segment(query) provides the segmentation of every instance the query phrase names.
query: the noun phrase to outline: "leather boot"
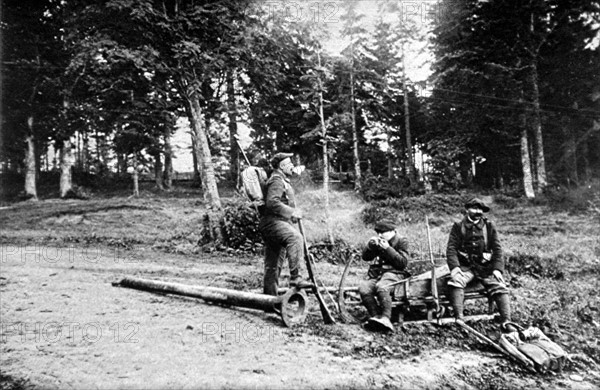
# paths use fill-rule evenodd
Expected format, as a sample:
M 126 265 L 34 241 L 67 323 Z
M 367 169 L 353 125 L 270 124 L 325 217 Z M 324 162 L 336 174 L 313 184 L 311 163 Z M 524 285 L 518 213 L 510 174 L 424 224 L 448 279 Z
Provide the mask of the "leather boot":
M 496 294 L 494 297 L 494 302 L 496 303 L 498 310 L 500 314 L 500 319 L 502 323 L 505 323 L 511 321 L 511 310 L 509 298 L 508 294 Z
M 449 295 L 450 301 L 454 310 L 454 315 L 457 321 L 458 320 L 464 321 L 464 288 L 449 287 Z
M 379 308 L 377 303 L 374 297 L 370 295 L 365 295 L 361 297 L 363 305 L 364 305 L 368 312 L 369 318 L 375 317 L 380 314 L 379 313 Z
M 392 306 L 392 300 L 390 292 L 386 290 L 379 290 L 381 291 L 377 291 L 377 296 L 381 306 L 382 311 L 381 316 L 386 318 L 389 319 L 391 318 Z

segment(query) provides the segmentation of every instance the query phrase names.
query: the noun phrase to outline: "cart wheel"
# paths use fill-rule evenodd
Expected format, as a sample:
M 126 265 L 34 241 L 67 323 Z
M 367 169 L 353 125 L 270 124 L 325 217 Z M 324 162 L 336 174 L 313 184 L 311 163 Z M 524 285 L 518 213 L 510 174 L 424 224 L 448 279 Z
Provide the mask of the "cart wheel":
M 361 267 L 362 262 L 356 261 L 355 256 L 351 256 L 347 262 L 340 281 L 338 292 L 338 302 L 341 316 L 344 323 L 361 323 L 369 317 L 366 309 L 363 305 L 358 290 L 358 286 L 367 271 L 366 266 Z

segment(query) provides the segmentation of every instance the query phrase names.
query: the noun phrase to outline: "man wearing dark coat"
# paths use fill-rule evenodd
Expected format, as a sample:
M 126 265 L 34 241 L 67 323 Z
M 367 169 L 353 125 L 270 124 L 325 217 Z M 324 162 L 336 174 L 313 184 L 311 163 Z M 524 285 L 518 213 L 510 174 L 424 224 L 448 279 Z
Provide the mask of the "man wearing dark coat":
M 501 244 L 494 224 L 483 216 L 483 212 L 489 212 L 489 208 L 482 200 L 474 198 L 465 203 L 466 214 L 461 222 L 454 223 L 449 236 L 446 253 L 447 261 L 452 276 L 448 282 L 450 300 L 454 310 L 454 314 L 457 321 L 464 321 L 464 288 L 472 281 L 476 279 L 480 281 L 486 290 L 488 295 L 497 305 L 503 330 L 510 331 L 511 311 L 508 293 L 508 289 L 503 277 L 505 265 Z
M 265 294 L 278 296 L 278 285 L 283 259 L 287 257 L 289 263 L 290 279 L 290 286 L 302 288 L 311 285 L 300 277 L 301 265 L 305 255 L 304 250 L 303 237 L 293 224 L 302 217 L 302 212 L 296 206 L 294 190 L 291 185 L 290 178 L 294 171 L 294 166 L 291 160 L 292 153 L 277 153 L 271 160 L 271 164 L 274 169 L 266 185 L 264 207 L 259 225 L 259 229 L 265 242 L 265 254 L 263 288 Z
M 359 286 L 359 291 L 362 301 L 368 312 L 370 318 L 364 326 L 369 327 L 382 327 L 393 332 L 394 328 L 391 322 L 392 302 L 391 293 L 394 288 L 393 285 L 409 276 L 406 270 L 408 262 L 408 244 L 406 240 L 398 235 L 395 229 L 395 224 L 389 220 L 383 220 L 376 223 L 374 229 L 378 235 L 370 239 L 362 254 L 363 260 L 374 263 L 370 265 L 366 280 L 362 281 Z

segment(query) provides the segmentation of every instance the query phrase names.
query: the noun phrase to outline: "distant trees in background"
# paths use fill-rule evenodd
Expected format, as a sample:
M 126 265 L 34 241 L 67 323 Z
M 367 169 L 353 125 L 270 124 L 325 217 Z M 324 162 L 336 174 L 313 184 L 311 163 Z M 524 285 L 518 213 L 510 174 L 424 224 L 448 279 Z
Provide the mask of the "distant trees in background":
M 463 182 L 473 180 L 486 187 L 494 186 L 501 187 L 520 178 L 524 194 L 530 198 L 543 191 L 550 181 L 555 184 L 577 185 L 590 182 L 592 170 L 598 172 L 599 154 L 592 151 L 600 149 L 600 54 L 599 50 L 600 2 L 587 0 L 569 2 L 534 0 L 525 1 L 485 2 L 471 0 L 463 2 L 443 2 L 440 20 L 434 33 L 435 64 L 433 93 L 428 102 L 432 121 L 428 133 L 434 165 L 448 167 L 448 160 L 454 161 Z M 472 178 L 473 166 L 481 173 Z
M 142 165 L 151 166 L 157 188 L 169 190 L 173 184 L 171 137 L 178 117 L 189 119 L 197 177 L 208 205 L 221 206 L 216 184 L 226 170 L 235 179 L 241 163 L 235 141 L 238 121 L 252 127 L 250 155 L 268 155 L 280 150 L 297 152 L 303 162 L 321 172 L 326 181 L 330 171 L 349 172 L 358 190 L 365 179 L 370 183 L 387 181 L 394 192 L 431 185 L 440 192 L 475 185 L 485 188 L 513 187 L 529 198 L 541 193 L 548 184 L 578 186 L 600 177 L 600 59 L 599 55 L 600 1 L 580 0 L 569 2 L 534 0 L 522 2 L 441 1 L 429 18 L 411 19 L 401 4 L 377 1 L 380 12 L 371 29 L 366 29 L 357 2 L 345 2 L 325 16 L 336 22 L 349 45 L 337 56 L 323 50 L 327 25 L 322 16 L 299 21 L 282 12 L 273 12 L 273 5 L 255 1 L 125 0 L 39 1 L 4 1 L 2 11 L 2 172 L 21 172 L 27 197 L 37 198 L 36 182 L 41 169 L 61 171 L 60 193 L 64 198 L 73 188 L 71 170 L 99 175 L 134 172 Z M 415 54 L 414 43 L 427 41 L 427 22 L 432 22 L 433 75 L 427 86 L 410 80 L 406 64 Z M 46 161 L 51 145 L 56 152 L 56 161 Z

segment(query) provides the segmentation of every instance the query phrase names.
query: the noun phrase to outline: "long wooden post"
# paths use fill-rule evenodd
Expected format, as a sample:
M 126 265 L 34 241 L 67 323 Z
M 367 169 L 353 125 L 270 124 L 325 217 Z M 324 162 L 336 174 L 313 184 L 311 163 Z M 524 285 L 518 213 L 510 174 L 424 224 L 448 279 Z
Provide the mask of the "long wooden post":
M 283 320 L 286 326 L 291 326 L 303 321 L 306 316 L 306 304 L 308 300 L 306 293 L 302 290 L 292 289 L 282 296 L 274 296 L 214 287 L 196 286 L 177 283 L 165 282 L 146 279 L 128 277 L 123 279 L 116 285 L 140 290 L 186 296 L 198 298 L 211 302 L 227 305 L 257 309 L 269 312 L 280 311 Z
M 428 217 L 426 215 L 426 222 L 428 242 L 429 255 L 432 269 L 431 272 L 431 293 L 435 303 L 436 307 L 436 313 L 439 313 L 440 309 L 439 297 L 437 287 L 437 282 L 435 268 L 435 264 L 433 256 L 433 252 L 432 248 L 431 239 L 430 229 L 428 221 Z

